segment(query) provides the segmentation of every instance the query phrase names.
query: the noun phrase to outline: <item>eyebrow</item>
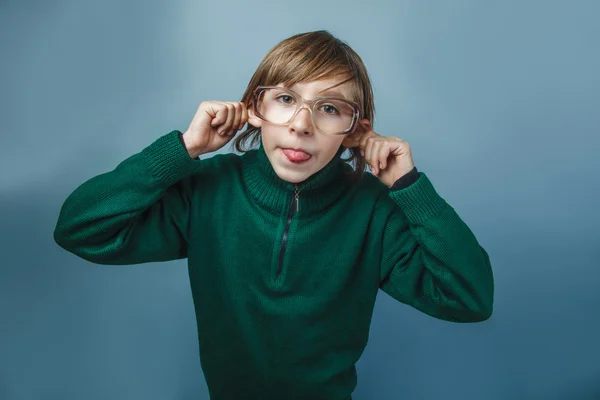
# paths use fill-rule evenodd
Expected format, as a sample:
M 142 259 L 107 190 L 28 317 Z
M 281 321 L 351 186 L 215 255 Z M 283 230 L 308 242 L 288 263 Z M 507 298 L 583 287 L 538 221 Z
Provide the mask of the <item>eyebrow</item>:
M 343 92 L 337 89 L 333 88 L 329 88 L 318 92 L 317 94 L 322 94 L 320 93 L 328 92 L 331 94 L 337 95 L 345 99 L 347 99 Z
M 332 94 L 337 95 L 342 98 L 346 100 L 349 100 L 344 94 L 343 92 L 336 88 L 341 84 L 345 82 L 341 82 L 335 85 L 317 92 L 317 96 L 318 95 L 322 93 L 329 92 Z M 297 90 L 297 84 L 295 84 L 290 86 L 284 85 L 282 85 L 283 88 L 287 88 L 293 90 Z

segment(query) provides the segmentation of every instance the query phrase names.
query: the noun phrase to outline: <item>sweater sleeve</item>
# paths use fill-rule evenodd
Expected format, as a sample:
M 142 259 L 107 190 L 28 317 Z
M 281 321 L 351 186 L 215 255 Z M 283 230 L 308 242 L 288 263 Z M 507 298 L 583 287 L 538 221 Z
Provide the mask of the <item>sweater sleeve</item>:
M 390 191 L 389 195 L 398 207 L 389 216 L 384 230 L 380 288 L 395 299 L 438 319 L 456 322 L 478 322 L 490 318 L 493 308 L 494 286 L 492 269 L 488 254 L 480 245 L 471 230 L 448 203 L 438 195 L 426 174 L 420 172 L 417 180 L 409 186 L 403 189 Z
M 66 199 L 61 208 L 54 232 L 54 240 L 62 248 L 88 261 L 99 264 L 120 265 L 164 261 L 187 257 L 187 240 L 192 174 L 200 168 L 202 161 L 190 157 L 180 139 L 181 131 L 172 131 L 156 140 L 140 152 L 122 161 L 114 170 L 93 177 L 76 188 Z

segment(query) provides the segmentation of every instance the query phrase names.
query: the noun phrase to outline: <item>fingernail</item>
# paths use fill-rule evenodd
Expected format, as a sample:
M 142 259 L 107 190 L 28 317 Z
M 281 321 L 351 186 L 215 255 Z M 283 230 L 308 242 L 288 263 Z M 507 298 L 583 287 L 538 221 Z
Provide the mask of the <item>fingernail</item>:
M 365 154 L 363 150 L 360 151 L 360 152 L 363 157 Z

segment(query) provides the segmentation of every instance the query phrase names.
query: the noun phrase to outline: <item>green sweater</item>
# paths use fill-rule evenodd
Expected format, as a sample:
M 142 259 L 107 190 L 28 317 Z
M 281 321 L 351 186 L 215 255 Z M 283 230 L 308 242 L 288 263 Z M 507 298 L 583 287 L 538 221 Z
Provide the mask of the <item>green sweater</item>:
M 403 303 L 438 319 L 460 322 L 476 322 L 488 319 L 492 312 L 494 285 L 489 256 L 454 210 L 435 190 L 426 174 L 419 172 L 418 180 L 402 190 L 391 190 L 368 172 L 358 183 L 347 179 L 352 168 L 338 156 L 303 183 L 295 185 L 281 180 L 272 168 L 262 146 L 243 154 L 221 154 L 202 160 L 191 158 L 180 140 L 181 132 L 176 130 L 162 136 L 141 151 L 120 163 L 114 170 L 89 179 L 70 194 L 61 209 L 53 237 L 66 250 L 92 263 L 114 265 L 138 264 L 187 258 L 190 282 L 196 315 L 201 364 L 212 399 L 350 399 L 357 382 L 355 366 L 366 345 L 378 288 Z

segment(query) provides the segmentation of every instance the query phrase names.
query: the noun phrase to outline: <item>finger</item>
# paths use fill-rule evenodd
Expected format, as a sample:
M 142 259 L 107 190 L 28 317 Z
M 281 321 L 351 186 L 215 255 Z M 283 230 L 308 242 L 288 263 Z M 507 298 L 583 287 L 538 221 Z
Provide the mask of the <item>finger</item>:
M 241 103 L 237 102 L 233 104 L 235 110 L 235 114 L 231 131 L 229 132 L 233 135 L 235 135 L 239 129 L 242 116 L 242 110 Z
M 241 131 L 246 124 L 248 120 L 248 110 L 245 104 L 243 103 L 241 103 L 242 109 L 242 113 L 241 124 L 239 128 Z
M 387 160 L 390 154 L 390 147 L 388 143 L 384 143 L 378 148 L 379 168 L 384 171 L 387 166 Z
M 374 138 L 370 137 L 365 140 L 364 149 L 365 147 L 365 159 L 369 165 L 369 166 L 372 172 L 374 168 L 372 156 L 373 156 L 373 148 Z
M 216 104 L 208 108 L 207 112 L 212 118 L 211 127 L 216 127 L 222 124 L 226 121 L 227 115 L 227 109 L 224 105 L 220 104 Z
M 359 148 L 364 151 L 365 151 L 365 155 L 366 153 L 367 143 L 369 139 L 372 136 L 368 135 L 368 131 L 361 136 L 359 144 Z
M 361 144 L 360 146 L 361 150 L 364 154 L 364 157 L 365 161 L 369 167 L 370 169 L 371 167 L 371 166 L 369 162 L 368 154 L 368 150 L 370 146 L 369 147 L 366 141 L 363 142 L 361 139 Z
M 380 150 L 384 143 L 380 140 L 378 140 L 374 142 L 372 152 L 372 164 L 374 167 L 374 175 L 378 175 L 380 171 Z
M 376 139 L 380 137 L 377 133 L 370 129 L 364 133 L 360 136 L 359 147 L 362 150 L 366 150 L 367 144 L 370 139 Z
M 225 122 L 222 127 L 218 131 L 220 135 L 224 135 L 225 134 L 231 129 L 235 115 L 235 111 L 233 105 L 230 103 L 225 103 L 225 105 L 227 109 L 227 118 Z

